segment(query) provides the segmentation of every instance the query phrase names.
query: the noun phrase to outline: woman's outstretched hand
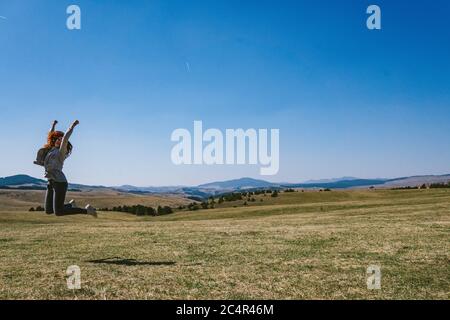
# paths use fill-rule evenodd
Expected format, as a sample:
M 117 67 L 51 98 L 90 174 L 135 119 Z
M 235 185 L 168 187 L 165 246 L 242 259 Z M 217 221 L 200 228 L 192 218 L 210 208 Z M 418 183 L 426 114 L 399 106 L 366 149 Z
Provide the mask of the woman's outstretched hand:
M 50 130 L 50 132 L 54 132 L 55 130 L 55 128 L 58 122 L 57 120 L 54 120 L 52 124 L 52 126 Z
M 79 123 L 79 122 L 80 121 L 76 120 L 72 123 L 71 128 L 75 128 Z

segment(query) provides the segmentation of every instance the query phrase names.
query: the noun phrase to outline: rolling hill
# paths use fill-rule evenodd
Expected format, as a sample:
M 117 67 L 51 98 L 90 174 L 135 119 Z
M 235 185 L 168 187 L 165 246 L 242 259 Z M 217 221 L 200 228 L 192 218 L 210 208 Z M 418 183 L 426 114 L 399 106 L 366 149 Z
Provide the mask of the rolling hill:
M 205 189 L 228 190 L 226 189 L 235 190 L 241 189 L 262 188 L 266 188 L 279 187 L 279 184 L 276 184 L 262 180 L 252 179 L 253 178 L 244 177 L 244 178 L 229 180 L 225 181 L 215 182 L 199 185 L 198 188 Z
M 274 183 L 263 180 L 246 177 L 237 179 L 207 183 L 196 186 L 165 186 L 139 187 L 130 185 L 114 186 L 94 186 L 79 184 L 69 184 L 69 189 L 73 191 L 84 191 L 107 190 L 136 194 L 154 194 L 181 195 L 193 199 L 199 199 L 206 198 L 212 195 L 242 190 L 257 189 L 269 189 L 292 188 L 315 189 L 323 188 L 336 189 L 367 188 L 373 186 L 379 188 L 392 188 L 414 186 L 419 186 L 423 184 L 438 183 L 446 182 L 450 181 L 450 174 L 444 175 L 429 175 L 402 177 L 391 179 L 385 179 L 381 178 L 373 179 L 364 179 L 348 177 L 307 181 L 302 183 Z M 0 189 L 10 189 L 41 190 L 46 188 L 46 181 L 22 174 L 0 178 Z
M 44 186 L 46 185 L 46 181 L 41 179 L 38 179 L 27 175 L 19 174 L 21 175 L 17 175 L 1 178 L 0 179 L 0 186 L 3 187 L 10 186 L 8 187 L 19 186 L 24 186 L 28 185 L 33 186 Z

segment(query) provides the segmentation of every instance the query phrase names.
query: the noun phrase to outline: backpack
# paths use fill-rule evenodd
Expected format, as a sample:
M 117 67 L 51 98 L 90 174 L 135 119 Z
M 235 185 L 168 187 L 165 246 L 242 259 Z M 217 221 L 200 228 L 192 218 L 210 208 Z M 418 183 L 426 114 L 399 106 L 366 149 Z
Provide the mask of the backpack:
M 44 166 L 44 162 L 48 154 L 51 149 L 52 148 L 42 148 L 38 150 L 37 154 L 36 159 L 33 163 L 40 166 Z

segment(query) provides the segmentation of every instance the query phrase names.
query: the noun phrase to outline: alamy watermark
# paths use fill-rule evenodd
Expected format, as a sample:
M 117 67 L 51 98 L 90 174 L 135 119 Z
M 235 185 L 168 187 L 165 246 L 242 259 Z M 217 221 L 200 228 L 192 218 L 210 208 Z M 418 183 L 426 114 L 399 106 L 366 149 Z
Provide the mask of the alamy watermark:
M 66 270 L 67 280 L 66 278 L 67 284 L 67 288 L 71 290 L 77 290 L 81 289 L 81 271 L 79 266 L 75 265 L 70 265 Z
M 368 276 L 367 279 L 367 289 L 372 290 L 377 290 L 381 289 L 381 267 L 377 265 L 369 265 L 366 272 Z
M 194 121 L 194 130 L 192 135 L 188 129 L 180 128 L 174 130 L 171 135 L 171 141 L 178 142 L 172 149 L 171 154 L 171 160 L 176 165 L 189 165 L 193 164 L 198 165 L 204 164 L 209 165 L 239 165 L 246 164 L 255 165 L 259 164 L 261 166 L 260 171 L 260 175 L 275 175 L 279 170 L 279 129 L 270 129 L 270 153 L 269 150 L 269 129 L 226 129 L 225 134 L 218 129 L 210 128 L 203 132 L 203 125 L 202 121 Z
M 72 30 L 81 30 L 81 8 L 77 5 L 73 4 L 66 7 L 66 13 L 70 15 L 66 18 L 66 25 L 67 29 Z M 366 25 L 369 30 L 381 30 L 381 8 L 377 5 L 369 5 L 366 10 L 366 14 L 370 14 L 366 21 Z M 190 67 L 187 62 L 186 66 L 189 72 Z M 6 19 L 6 17 L 0 16 L 1 19 Z
M 367 8 L 366 13 L 371 15 L 367 18 L 366 25 L 369 30 L 380 30 L 381 28 L 381 10 L 379 6 L 377 5 L 371 5 Z
M 67 7 L 66 12 L 69 16 L 66 21 L 66 25 L 69 30 L 80 30 L 81 28 L 81 10 L 79 6 L 77 5 L 71 5 Z

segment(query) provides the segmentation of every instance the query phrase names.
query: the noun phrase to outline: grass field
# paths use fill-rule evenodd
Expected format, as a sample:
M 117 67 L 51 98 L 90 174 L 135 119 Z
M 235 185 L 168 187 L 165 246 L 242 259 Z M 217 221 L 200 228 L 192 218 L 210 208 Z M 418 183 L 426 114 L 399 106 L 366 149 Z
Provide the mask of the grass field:
M 111 207 L 122 205 L 133 205 L 138 204 L 156 207 L 159 205 L 164 206 L 176 206 L 193 202 L 181 196 L 148 195 L 148 194 L 143 195 L 120 192 L 109 189 L 101 189 L 101 190 L 77 192 L 68 192 L 66 198 L 76 200 L 79 206 L 84 206 L 90 204 L 98 208 Z M 0 190 L 0 212 L 9 211 L 25 211 L 32 207 L 35 207 L 39 205 L 43 206 L 45 195 L 45 191 L 24 190 Z
M 14 211 L 3 209 L 0 213 L 0 298 L 7 299 L 305 299 L 449 299 L 450 292 L 450 189 L 399 190 L 308 192 L 283 193 L 277 198 L 266 197 L 246 207 L 227 207 L 191 212 L 183 212 L 157 217 L 136 217 L 128 214 L 108 212 L 100 213 L 98 219 L 85 216 L 55 217 L 36 212 Z M 77 264 L 81 269 L 82 290 L 68 290 L 66 284 L 66 267 Z M 368 290 L 366 269 L 370 265 L 380 265 L 382 276 L 380 290 Z

